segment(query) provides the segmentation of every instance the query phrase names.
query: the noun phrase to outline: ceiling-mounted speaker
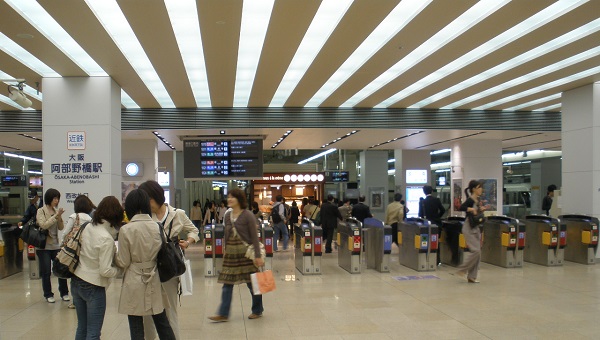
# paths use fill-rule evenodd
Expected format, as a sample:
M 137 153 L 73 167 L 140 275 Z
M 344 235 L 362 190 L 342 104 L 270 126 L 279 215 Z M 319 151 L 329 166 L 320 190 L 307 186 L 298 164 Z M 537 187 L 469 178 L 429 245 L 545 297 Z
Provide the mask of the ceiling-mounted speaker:
M 22 91 L 13 87 L 9 87 L 9 98 L 19 105 L 24 108 L 27 108 L 32 106 L 32 102 L 25 95 Z

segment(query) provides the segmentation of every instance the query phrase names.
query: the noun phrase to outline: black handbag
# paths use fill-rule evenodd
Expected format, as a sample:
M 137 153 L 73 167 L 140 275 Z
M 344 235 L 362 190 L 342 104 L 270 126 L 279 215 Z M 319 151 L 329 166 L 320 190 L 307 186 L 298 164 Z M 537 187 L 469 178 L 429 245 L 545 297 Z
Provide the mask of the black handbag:
M 29 245 L 31 245 L 39 249 L 45 249 L 46 244 L 46 240 L 48 233 L 48 231 L 40 228 L 35 219 L 31 219 L 23 228 L 22 232 L 20 236 L 23 241 Z
M 165 237 L 165 232 L 163 227 L 159 222 L 158 224 L 162 242 L 162 244 L 157 256 L 157 267 L 161 283 L 162 282 L 166 282 L 176 276 L 179 276 L 185 273 L 186 269 L 184 255 L 182 250 L 177 242 L 172 241 L 169 237 L 171 233 L 172 225 L 173 221 L 171 221 L 167 237 Z
M 468 218 L 470 227 L 473 228 L 479 227 L 481 225 L 486 221 L 486 218 L 483 213 L 482 213 L 475 214 L 468 214 Z

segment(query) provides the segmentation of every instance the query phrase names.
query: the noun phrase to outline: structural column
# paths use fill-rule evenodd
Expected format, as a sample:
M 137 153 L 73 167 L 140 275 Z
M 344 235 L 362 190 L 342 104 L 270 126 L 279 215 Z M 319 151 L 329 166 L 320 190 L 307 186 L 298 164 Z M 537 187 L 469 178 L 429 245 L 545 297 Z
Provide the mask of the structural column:
M 384 219 L 386 203 L 388 200 L 388 175 L 387 171 L 388 151 L 362 151 L 360 154 L 360 164 L 361 168 L 360 181 L 360 190 L 361 194 L 366 196 L 366 203 L 371 207 L 371 211 L 374 216 L 379 219 Z
M 431 173 L 431 156 L 429 150 L 394 150 L 395 168 L 395 191 L 401 193 L 404 197 L 407 206 L 409 210 L 408 217 L 414 217 L 418 216 L 419 203 L 420 197 L 426 197 L 421 187 L 432 184 Z M 406 175 L 410 172 L 410 176 Z
M 121 194 L 121 118 L 120 87 L 109 77 L 75 77 L 71 78 L 43 78 L 44 93 L 42 127 L 43 132 L 44 190 L 55 188 L 61 192 L 61 205 L 68 215 L 73 212 L 73 201 L 78 194 L 86 194 L 97 205 L 104 196 L 113 195 L 120 198 Z

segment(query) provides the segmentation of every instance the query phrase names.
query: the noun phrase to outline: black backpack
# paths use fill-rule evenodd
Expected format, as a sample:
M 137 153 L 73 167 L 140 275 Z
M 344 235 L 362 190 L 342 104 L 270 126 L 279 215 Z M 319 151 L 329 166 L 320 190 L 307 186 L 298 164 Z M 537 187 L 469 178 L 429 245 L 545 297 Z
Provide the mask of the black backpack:
M 281 217 L 281 215 L 279 215 L 279 206 L 282 204 L 280 203 L 273 206 L 271 213 L 271 217 L 274 224 L 280 223 L 283 221 Z M 285 212 L 285 207 L 284 210 Z
M 161 236 L 162 244 L 157 257 L 157 266 L 160 279 L 161 282 L 165 282 L 176 276 L 179 276 L 185 273 L 186 269 L 184 256 L 183 252 L 178 243 L 170 239 L 171 230 L 173 221 L 171 221 L 168 234 L 165 237 L 165 232 L 162 224 L 157 222 Z

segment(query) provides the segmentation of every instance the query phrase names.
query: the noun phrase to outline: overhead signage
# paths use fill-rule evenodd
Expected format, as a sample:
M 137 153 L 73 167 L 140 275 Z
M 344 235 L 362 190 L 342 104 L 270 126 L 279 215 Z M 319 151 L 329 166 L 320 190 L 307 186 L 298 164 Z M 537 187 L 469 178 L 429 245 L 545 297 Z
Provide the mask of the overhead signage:
M 26 176 L 20 175 L 8 175 L 6 176 L 2 176 L 1 179 L 1 186 L 6 187 L 19 187 L 26 186 L 28 185 L 27 181 Z
M 263 176 L 262 139 L 216 139 L 210 140 L 184 140 L 184 177 L 187 179 L 208 179 L 212 178 L 251 179 L 259 178 Z
M 99 162 L 87 162 L 85 158 L 85 154 L 70 154 L 67 162 L 61 163 L 53 163 L 50 167 L 51 172 L 56 180 L 68 180 L 70 184 L 82 184 L 86 182 L 86 180 L 96 180 L 100 178 L 100 174 L 103 173 L 103 163 Z
M 428 183 L 427 174 L 428 170 L 406 170 L 406 183 L 409 184 L 426 184 Z
M 349 182 L 349 172 L 347 171 L 328 171 L 326 172 L 325 173 L 325 181 L 328 182 L 338 183 L 343 182 Z
M 321 183 L 325 181 L 325 175 L 322 173 L 290 173 L 292 174 L 284 173 L 268 173 L 263 175 L 261 180 L 257 180 L 256 182 L 286 183 L 293 184 L 302 184 Z

